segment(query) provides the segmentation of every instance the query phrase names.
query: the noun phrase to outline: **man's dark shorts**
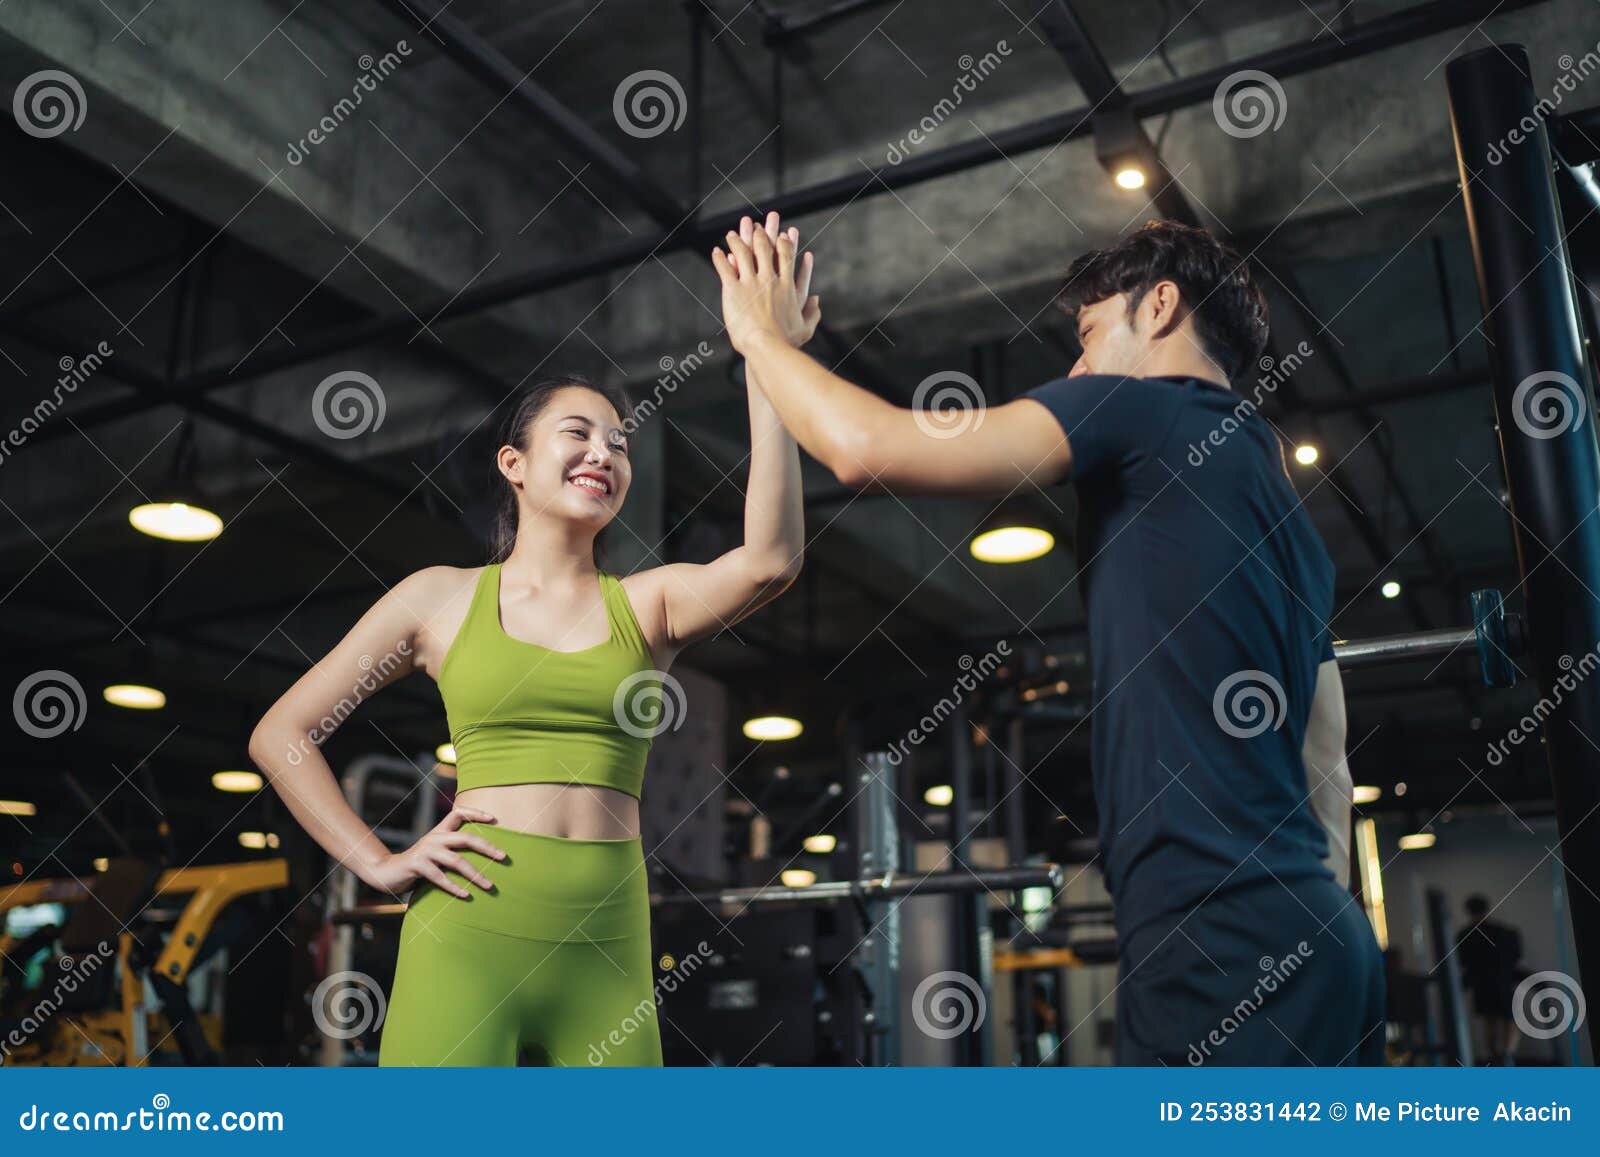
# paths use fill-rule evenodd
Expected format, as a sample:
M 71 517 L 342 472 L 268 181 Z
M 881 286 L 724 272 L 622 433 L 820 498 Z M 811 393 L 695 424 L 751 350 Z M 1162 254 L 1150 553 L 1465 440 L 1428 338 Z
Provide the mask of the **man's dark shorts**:
M 1361 904 L 1330 878 L 1314 877 L 1280 882 L 1272 879 L 1217 893 L 1196 908 L 1144 922 L 1120 947 L 1116 1058 L 1121 1065 L 1382 1065 L 1384 1061 L 1384 978 L 1382 957 Z

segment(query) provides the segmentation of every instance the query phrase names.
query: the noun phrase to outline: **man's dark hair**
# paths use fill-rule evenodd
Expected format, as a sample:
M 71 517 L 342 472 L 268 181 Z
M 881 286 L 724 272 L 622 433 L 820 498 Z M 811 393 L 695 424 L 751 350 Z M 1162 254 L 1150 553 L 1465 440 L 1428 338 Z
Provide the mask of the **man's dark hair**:
M 1131 320 L 1147 291 L 1165 279 L 1177 284 L 1185 307 L 1191 312 L 1203 351 L 1227 373 L 1230 381 L 1244 373 L 1261 355 L 1268 338 L 1268 312 L 1265 298 L 1253 281 L 1248 265 L 1233 249 L 1203 229 L 1168 220 L 1152 220 L 1110 248 L 1091 252 L 1074 259 L 1055 302 L 1075 326 L 1078 310 L 1122 293 L 1128 294 L 1128 316 Z
M 1467 899 L 1465 906 L 1468 913 L 1475 918 L 1482 918 L 1490 911 L 1490 905 L 1486 897 L 1481 894 L 1475 894 Z

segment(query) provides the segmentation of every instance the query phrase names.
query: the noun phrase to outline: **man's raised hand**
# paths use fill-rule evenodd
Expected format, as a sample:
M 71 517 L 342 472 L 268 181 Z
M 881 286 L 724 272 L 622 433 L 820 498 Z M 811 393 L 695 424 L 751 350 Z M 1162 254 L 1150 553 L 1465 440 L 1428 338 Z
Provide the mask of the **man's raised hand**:
M 777 213 L 769 213 L 763 228 L 747 217 L 741 219 L 739 231 L 726 234 L 727 253 L 720 248 L 713 249 L 713 262 L 721 279 L 724 320 L 734 349 L 746 354 L 760 340 L 775 338 L 798 348 L 811 338 L 820 319 L 820 299 L 809 292 L 813 268 L 813 257 L 809 252 L 797 257 L 800 236 L 794 226 L 782 231 Z

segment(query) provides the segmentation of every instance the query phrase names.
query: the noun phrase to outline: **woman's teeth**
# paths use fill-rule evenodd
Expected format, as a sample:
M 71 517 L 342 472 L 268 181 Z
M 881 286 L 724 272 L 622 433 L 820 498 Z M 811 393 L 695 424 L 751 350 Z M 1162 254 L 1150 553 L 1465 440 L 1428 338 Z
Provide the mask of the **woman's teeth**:
M 604 483 L 595 479 L 584 477 L 580 477 L 569 480 L 574 484 L 578 485 L 596 492 L 603 495 L 609 495 L 609 487 Z

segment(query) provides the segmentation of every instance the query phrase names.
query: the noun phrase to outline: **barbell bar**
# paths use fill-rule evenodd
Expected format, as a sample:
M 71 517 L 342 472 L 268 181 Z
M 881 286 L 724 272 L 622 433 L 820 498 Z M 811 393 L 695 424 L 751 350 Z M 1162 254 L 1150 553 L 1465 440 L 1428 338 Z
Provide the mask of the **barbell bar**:
M 1334 655 L 1341 669 L 1367 668 L 1402 661 L 1447 655 L 1463 647 L 1476 647 L 1484 682 L 1491 687 L 1503 688 L 1515 686 L 1518 674 L 1514 661 L 1526 651 L 1526 639 L 1522 616 L 1505 612 L 1503 598 L 1499 590 L 1490 588 L 1473 591 L 1469 599 L 1474 622 L 1472 627 L 1451 628 L 1357 640 L 1336 640 L 1333 645 Z M 1023 701 L 1032 706 L 1045 699 L 1075 693 L 1082 697 L 1090 692 L 1088 686 L 1077 680 L 1067 681 L 1058 671 L 1070 663 L 1082 665 L 1088 661 L 1083 653 L 1045 657 L 1046 671 L 1032 683 L 1018 684 Z
M 797 887 L 767 886 L 733 888 L 710 891 L 651 894 L 652 905 L 697 902 L 703 904 L 773 904 L 786 905 L 818 903 L 842 899 L 888 899 L 917 894 L 951 894 L 1017 890 L 1030 887 L 1061 888 L 1063 877 L 1061 866 L 1054 864 L 977 870 L 910 874 L 891 873 L 858 879 L 825 882 Z
M 689 903 L 788 906 L 852 899 L 890 899 L 904 896 L 1009 891 L 1032 887 L 1047 887 L 1058 891 L 1064 878 L 1060 864 L 1046 864 L 1002 868 L 916 874 L 891 873 L 858 879 L 825 882 L 797 887 L 779 886 L 742 887 L 713 890 L 650 894 L 651 906 Z M 329 923 L 337 925 L 385 922 L 402 918 L 408 907 L 406 903 L 379 903 L 338 910 L 330 914 Z
M 1332 649 L 1341 669 L 1361 668 L 1414 659 L 1447 655 L 1463 647 L 1476 647 L 1484 684 L 1493 687 L 1512 687 L 1518 678 L 1513 659 L 1524 652 L 1526 643 L 1521 616 L 1506 613 L 1501 592 L 1492 588 L 1473 591 L 1470 600 L 1474 623 L 1471 628 L 1451 628 L 1351 641 L 1335 641 Z

